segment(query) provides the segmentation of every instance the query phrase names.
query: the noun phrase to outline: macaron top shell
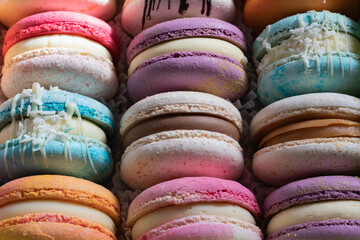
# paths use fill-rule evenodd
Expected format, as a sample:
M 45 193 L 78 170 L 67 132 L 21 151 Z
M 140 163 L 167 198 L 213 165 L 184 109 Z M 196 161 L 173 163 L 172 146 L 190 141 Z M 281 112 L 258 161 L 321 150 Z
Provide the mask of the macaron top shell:
M 348 95 L 336 93 L 310 93 L 312 94 L 307 94 L 295 96 L 283 99 L 273 103 L 264 108 L 255 115 L 250 125 L 250 131 L 251 137 L 254 142 L 257 142 L 268 133 L 277 128 L 295 122 L 315 119 L 334 118 L 338 118 L 356 121 L 358 121 L 360 117 L 360 99 Z
M 50 200 L 56 200 L 67 201 L 84 205 L 94 208 L 103 212 L 109 216 L 117 225 L 120 221 L 120 205 L 115 195 L 105 188 L 93 182 L 78 178 L 59 175 L 38 175 L 34 176 L 24 177 L 12 181 L 5 184 L 0 187 L 0 208 L 8 204 L 20 201 L 45 199 Z
M 41 91 L 41 97 L 42 107 L 38 110 L 47 111 L 54 111 L 59 112 L 67 110 L 67 103 L 75 103 L 82 117 L 96 124 L 102 128 L 108 136 L 114 134 L 114 117 L 111 111 L 103 104 L 94 99 L 75 93 L 65 91 L 54 88 L 55 89 Z M 20 115 L 26 115 L 28 108 L 31 104 L 30 97 L 21 97 L 21 93 L 19 95 L 7 100 L 7 101 L 0 105 L 0 130 L 11 122 L 12 107 L 14 110 L 13 114 L 16 119 L 20 119 Z M 26 90 L 23 90 L 24 96 L 27 96 Z
M 242 133 L 242 119 L 240 113 L 234 105 L 227 101 L 219 97 L 206 93 L 186 91 L 178 91 L 174 92 L 170 92 L 157 94 L 143 99 L 135 104 L 126 111 L 121 120 L 121 124 L 120 133 L 124 136 L 132 127 L 141 122 L 151 118 L 169 114 L 201 114 L 210 115 L 224 119 L 234 124 L 238 128 L 240 133 Z
M 92 40 L 102 45 L 108 49 L 114 59 L 117 59 L 119 55 L 118 46 L 115 32 L 109 24 L 99 19 L 86 14 L 63 11 L 55 11 L 53 12 L 46 12 L 32 15 L 21 20 L 9 28 L 5 36 L 2 53 L 4 57 L 10 47 L 19 42 L 26 39 L 38 36 L 57 34 L 67 34 L 79 36 Z
M 326 176 L 322 177 L 317 177 L 296 181 L 288 184 L 272 192 L 265 200 L 263 205 L 264 207 L 265 217 L 270 217 L 282 210 L 293 206 L 301 204 L 327 200 L 360 200 L 360 179 L 356 177 L 346 176 Z
M 335 30 L 340 32 L 344 32 L 352 35 L 360 39 L 360 25 L 354 21 L 347 17 L 343 15 L 326 11 L 318 12 L 312 11 L 308 11 L 310 12 L 295 15 L 285 18 L 273 24 L 268 26 L 256 39 L 253 44 L 252 49 L 252 54 L 256 60 L 260 61 L 266 53 L 268 48 L 276 45 L 282 41 L 290 37 L 292 34 L 291 30 L 300 28 L 304 28 L 308 27 L 313 24 L 316 24 L 317 27 L 326 27 L 327 31 Z
M 158 184 L 144 191 L 134 199 L 129 208 L 128 215 L 129 213 L 126 225 L 131 226 L 141 217 L 150 212 L 163 207 L 174 205 L 183 205 L 202 202 L 224 202 L 238 205 L 246 209 L 255 217 L 260 217 L 260 210 L 255 197 L 251 191 L 244 187 L 239 183 L 234 181 L 208 177 L 187 177 L 185 178 L 176 179 Z
M 150 47 L 165 41 L 189 37 L 207 37 L 223 39 L 232 43 L 240 48 L 244 51 L 246 51 L 246 42 L 243 33 L 235 26 L 222 20 L 211 18 L 184 18 L 164 22 L 153 26 L 143 31 L 134 38 L 130 44 L 127 51 L 127 62 L 130 63 L 135 56 L 146 49 Z

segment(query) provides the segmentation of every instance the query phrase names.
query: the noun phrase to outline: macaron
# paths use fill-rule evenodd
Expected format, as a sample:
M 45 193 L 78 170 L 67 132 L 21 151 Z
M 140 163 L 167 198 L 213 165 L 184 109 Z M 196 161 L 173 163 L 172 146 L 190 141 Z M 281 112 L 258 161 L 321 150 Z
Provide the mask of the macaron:
M 359 238 L 360 232 L 360 203 L 360 181 L 358 177 L 342 176 L 325 176 L 319 177 L 311 178 L 290 183 L 276 190 L 268 196 L 264 202 L 264 207 L 265 217 L 270 220 L 267 228 L 268 240 L 275 240 L 285 239 L 294 240 L 323 239 L 329 239 L 333 240 L 344 239 L 354 240 Z
M 0 22 L 6 26 L 9 27 L 18 21 L 24 18 L 37 13 L 51 11 L 67 11 L 78 12 L 90 15 L 99 18 L 103 20 L 109 20 L 115 14 L 116 8 L 116 0 L 64 0 L 60 1 L 46 0 L 23 0 L 19 1 L 17 0 L 13 1 L 3 0 L 0 3 L 0 9 L 2 10 L 0 13 Z
M 138 0 L 125 0 L 122 11 L 121 23 L 125 30 L 130 34 L 134 36 L 138 34 L 142 31 L 156 24 L 167 21 L 179 18 L 202 17 L 207 17 L 220 19 L 231 23 L 234 19 L 236 14 L 236 8 L 233 0 L 213 0 L 209 1 L 203 0 L 194 0 L 190 1 L 178 0 L 159 1 L 153 0 L 148 1 Z
M 120 207 L 117 198 L 108 190 L 101 186 L 86 180 L 72 177 L 57 175 L 39 175 L 16 179 L 0 187 L 0 239 L 26 239 L 83 240 L 87 239 L 116 240 L 115 233 L 120 220 Z
M 5 95 L 9 98 L 13 97 L 23 89 L 30 88 L 35 81 L 46 87 L 57 86 L 63 89 L 98 99 L 110 100 L 115 94 L 118 86 L 118 82 L 113 62 L 117 60 L 119 54 L 117 42 L 114 30 L 105 22 L 89 15 L 75 12 L 58 11 L 41 13 L 30 16 L 19 21 L 8 30 L 5 36 L 2 52 L 4 59 L 4 66 L 2 71 L 1 88 Z
M 246 0 L 244 8 L 244 22 L 247 27 L 251 28 L 255 36 L 259 35 L 266 27 L 266 26 L 274 23 L 284 18 L 300 13 L 304 13 L 311 10 L 319 11 L 326 10 L 336 13 L 342 14 L 354 20 L 358 20 L 360 13 L 360 3 L 356 0 L 345 0 L 347 1 L 339 0 L 304 0 L 300 1 L 294 0 L 274 0 L 270 1 L 264 0 Z
M 257 67 L 258 77 L 258 98 L 265 105 L 284 98 L 296 95 L 317 92 L 337 92 L 359 97 L 360 89 L 357 78 L 360 73 L 360 25 L 343 15 L 332 13 L 327 11 L 319 12 L 311 11 L 306 13 L 295 15 L 281 20 L 267 27 L 259 36 L 255 41 L 252 48 L 253 56 L 258 63 Z
M 143 31 L 132 40 L 127 51 L 128 75 L 127 88 L 130 98 L 134 101 L 138 101 L 148 96 L 163 92 L 174 91 L 197 91 L 210 93 L 234 101 L 242 97 L 247 89 L 248 84 L 245 69 L 247 60 L 244 54 L 246 50 L 246 42 L 243 34 L 236 26 L 218 19 L 208 18 L 187 18 L 163 22 Z
M 206 176 L 237 180 L 242 173 L 244 165 L 243 152 L 239 142 L 242 132 L 242 119 L 238 110 L 230 102 L 210 94 L 195 92 L 183 92 L 179 91 L 157 94 L 139 101 L 126 111 L 121 120 L 120 132 L 123 138 L 123 144 L 126 149 L 122 157 L 120 171 L 121 176 L 124 182 L 133 189 L 145 189 L 158 183 L 176 178 L 195 176 Z
M 260 229 L 256 225 L 256 219 L 261 214 L 255 197 L 252 192 L 237 182 L 233 181 L 207 177 L 187 177 L 164 182 L 147 189 L 137 196 L 130 205 L 126 222 L 127 226 L 132 228 L 132 239 L 137 240 L 174 239 L 178 240 L 183 239 L 212 239 L 216 240 L 249 239 L 262 239 L 262 234 Z
M 292 181 L 315 176 L 340 174 L 345 175 L 358 173 L 359 169 L 360 137 L 360 99 L 343 94 L 333 93 L 312 93 L 287 98 L 276 102 L 264 108 L 255 115 L 250 125 L 250 132 L 253 142 L 257 145 L 259 150 L 253 155 L 252 169 L 255 175 L 263 181 L 272 185 L 283 185 Z
M 110 148 L 106 145 L 108 137 L 112 137 L 114 129 L 113 115 L 107 107 L 96 100 L 74 93 L 64 91 L 54 88 L 47 90 L 35 83 L 32 89 L 27 89 L 0 105 L 0 182 L 3 183 L 13 179 L 29 175 L 40 174 L 54 174 L 69 175 L 94 181 L 100 182 L 106 179 L 112 171 L 113 163 Z

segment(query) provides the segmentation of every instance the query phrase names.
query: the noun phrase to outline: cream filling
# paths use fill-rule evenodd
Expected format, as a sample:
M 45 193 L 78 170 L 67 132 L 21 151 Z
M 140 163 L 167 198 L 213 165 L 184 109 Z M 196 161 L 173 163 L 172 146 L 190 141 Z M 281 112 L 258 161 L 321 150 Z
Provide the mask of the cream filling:
M 349 52 L 357 54 L 360 54 L 360 41 L 355 37 L 346 33 L 334 31 L 323 31 L 319 28 L 315 28 L 311 31 L 303 32 L 302 31 L 294 32 L 292 36 L 278 45 L 269 49 L 267 54 L 263 57 L 258 67 L 259 72 L 263 71 L 266 67 L 279 60 L 295 55 L 299 55 L 306 60 L 307 57 L 314 54 L 319 55 L 324 55 L 328 52 L 332 51 L 341 52 Z
M 38 49 L 47 48 L 64 48 L 77 49 L 92 53 L 100 57 L 104 57 L 112 61 L 112 58 L 110 53 L 105 47 L 98 43 L 94 41 L 87 39 L 83 37 L 72 35 L 59 34 L 57 35 L 48 35 L 35 37 L 23 40 L 13 45 L 7 52 L 4 59 L 4 64 L 8 63 L 14 57 L 20 54 Z
M 137 220 L 132 229 L 132 239 L 136 239 L 148 231 L 154 228 L 173 220 L 178 219 L 189 216 L 200 215 L 208 215 L 225 217 L 229 217 L 244 221 L 251 223 L 255 225 L 256 224 L 255 220 L 251 214 L 246 210 L 239 206 L 233 204 L 225 203 L 196 203 L 183 206 L 172 206 L 161 208 L 155 211 L 149 213 Z
M 201 51 L 210 52 L 229 57 L 234 59 L 239 62 L 245 67 L 247 63 L 247 60 L 243 52 L 235 45 L 224 40 L 214 38 L 196 37 L 192 37 L 190 38 L 178 39 L 161 43 L 147 49 L 139 54 L 134 58 L 130 64 L 128 71 L 128 76 L 130 76 L 136 68 L 138 66 L 144 62 L 154 57 L 174 52 L 185 51 Z
M 335 200 L 333 201 L 327 201 L 304 204 L 292 207 L 288 209 L 282 211 L 275 215 L 270 221 L 267 228 L 267 233 L 271 234 L 283 228 L 303 223 L 320 221 L 334 219 L 355 219 L 360 220 L 360 201 L 350 200 Z
M 44 212 L 61 214 L 88 220 L 96 223 L 110 230 L 115 234 L 116 232 L 116 225 L 110 217 L 104 213 L 96 209 L 87 206 L 74 203 L 70 202 L 54 200 L 27 200 L 13 203 L 6 205 L 0 208 L 0 221 L 14 217 L 22 216 L 26 214 L 31 214 Z
M 43 120 L 47 127 L 57 132 L 62 131 L 68 134 L 73 135 L 79 135 L 93 138 L 98 140 L 106 144 L 107 140 L 105 132 L 99 127 L 95 124 L 85 119 L 81 119 L 82 123 L 80 123 L 78 117 L 72 117 L 70 122 L 63 119 L 58 119 L 54 121 L 53 119 Z M 16 121 L 13 127 L 15 128 L 15 135 L 12 134 L 13 130 L 11 128 L 11 124 L 7 125 L 0 133 L 0 144 L 4 144 L 8 140 L 10 140 L 18 137 L 17 133 L 19 132 L 19 127 L 20 121 Z M 80 124 L 84 125 L 81 128 Z M 32 131 L 30 128 L 28 131 Z

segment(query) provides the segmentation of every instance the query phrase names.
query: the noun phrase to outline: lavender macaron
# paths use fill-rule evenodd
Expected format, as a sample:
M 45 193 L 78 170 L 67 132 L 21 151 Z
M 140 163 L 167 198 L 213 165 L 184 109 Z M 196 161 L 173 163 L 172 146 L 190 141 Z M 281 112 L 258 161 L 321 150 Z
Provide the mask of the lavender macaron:
M 270 219 L 267 230 L 268 240 L 274 240 L 285 239 L 289 240 L 330 239 L 334 240 L 345 239 L 359 239 L 360 233 L 360 179 L 356 177 L 344 176 L 325 176 L 321 177 L 310 178 L 290 183 L 276 190 L 268 196 L 264 203 L 265 218 Z
M 129 66 L 127 87 L 130 98 L 134 101 L 138 101 L 148 96 L 163 92 L 174 91 L 197 91 L 210 93 L 232 101 L 240 99 L 247 89 L 247 77 L 245 71 L 247 59 L 244 54 L 246 50 L 245 39 L 242 32 L 235 26 L 221 20 L 209 18 L 188 18 L 186 19 L 178 19 L 161 23 L 145 30 L 135 37 L 129 46 L 127 53 L 127 62 Z

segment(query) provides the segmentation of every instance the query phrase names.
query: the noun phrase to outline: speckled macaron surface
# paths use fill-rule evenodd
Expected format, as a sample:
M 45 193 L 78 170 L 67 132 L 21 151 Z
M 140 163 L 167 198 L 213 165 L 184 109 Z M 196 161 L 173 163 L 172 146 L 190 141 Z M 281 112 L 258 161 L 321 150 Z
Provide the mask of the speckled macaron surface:
M 288 97 L 296 95 L 317 92 L 334 92 L 343 93 L 359 97 L 359 86 L 357 82 L 357 78 L 360 60 L 359 52 L 360 48 L 360 25 L 354 21 L 342 15 L 325 11 L 321 12 L 310 11 L 283 19 L 267 27 L 259 36 L 255 41 L 253 45 L 253 54 L 255 61 L 259 62 L 257 66 L 258 78 L 258 96 L 263 105 L 267 105 L 275 101 Z
M 325 176 L 306 179 L 290 183 L 276 190 L 268 196 L 264 203 L 265 218 L 273 218 L 269 224 L 273 226 L 278 224 L 286 227 L 270 234 L 267 239 L 356 239 L 360 231 L 360 220 L 353 212 L 357 212 L 356 208 L 357 204 L 360 199 L 359 190 L 359 180 L 357 177 L 343 176 Z M 284 214 L 294 214 L 299 211 L 303 212 L 288 218 L 289 223 L 281 223 L 286 215 Z M 274 221 L 279 223 L 273 223 Z

